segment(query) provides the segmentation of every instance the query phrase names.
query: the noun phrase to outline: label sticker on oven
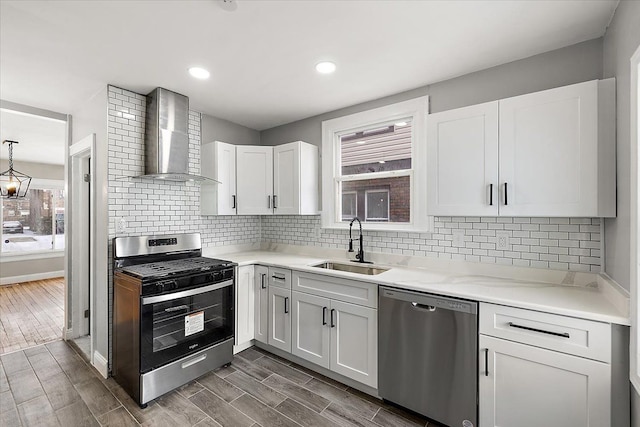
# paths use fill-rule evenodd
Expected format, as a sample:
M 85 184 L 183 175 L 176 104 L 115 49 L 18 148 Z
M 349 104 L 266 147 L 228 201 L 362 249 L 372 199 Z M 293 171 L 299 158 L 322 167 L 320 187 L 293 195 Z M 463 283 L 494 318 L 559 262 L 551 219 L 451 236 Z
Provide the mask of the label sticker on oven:
M 193 313 L 189 315 L 185 316 L 185 336 L 187 336 L 200 332 L 204 330 L 204 310 L 199 312 Z

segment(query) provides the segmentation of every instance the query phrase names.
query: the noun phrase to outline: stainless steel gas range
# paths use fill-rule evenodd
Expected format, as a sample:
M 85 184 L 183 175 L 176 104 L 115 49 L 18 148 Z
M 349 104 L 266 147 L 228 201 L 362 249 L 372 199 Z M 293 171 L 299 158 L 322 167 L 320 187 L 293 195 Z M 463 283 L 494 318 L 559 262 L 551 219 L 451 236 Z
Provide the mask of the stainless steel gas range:
M 113 377 L 143 408 L 150 401 L 216 368 L 231 362 L 233 355 L 234 327 L 234 262 L 202 257 L 200 234 L 189 234 L 114 238 Z

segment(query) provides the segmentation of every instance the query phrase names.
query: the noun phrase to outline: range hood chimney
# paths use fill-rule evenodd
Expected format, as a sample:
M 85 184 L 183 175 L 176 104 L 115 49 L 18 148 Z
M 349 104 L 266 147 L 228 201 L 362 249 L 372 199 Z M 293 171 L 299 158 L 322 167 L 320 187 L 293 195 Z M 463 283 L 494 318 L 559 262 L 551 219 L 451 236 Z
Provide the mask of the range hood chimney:
M 146 96 L 145 154 L 145 173 L 142 178 L 162 179 L 172 181 L 216 181 L 205 177 L 189 174 L 189 149 L 188 122 L 189 102 L 188 97 L 163 88 L 157 88 Z

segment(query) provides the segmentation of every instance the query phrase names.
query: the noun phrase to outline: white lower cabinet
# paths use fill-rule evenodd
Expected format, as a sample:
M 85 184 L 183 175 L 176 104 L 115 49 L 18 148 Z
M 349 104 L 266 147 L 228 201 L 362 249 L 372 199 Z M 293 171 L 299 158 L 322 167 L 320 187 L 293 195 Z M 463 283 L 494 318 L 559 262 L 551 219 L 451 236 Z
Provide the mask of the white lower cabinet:
M 325 368 L 329 369 L 330 311 L 331 303 L 331 299 L 294 291 L 292 294 L 292 354 L 314 363 Z
M 269 307 L 268 344 L 284 351 L 291 352 L 291 289 L 274 286 L 269 286 Z
M 610 365 L 605 363 L 492 337 L 480 335 L 479 345 L 480 351 L 480 378 L 479 382 L 480 398 L 479 413 L 481 427 L 532 427 L 547 426 L 562 427 L 605 426 L 610 425 Z
M 254 274 L 254 308 L 255 312 L 254 321 L 254 334 L 255 340 L 266 344 L 268 342 L 269 330 L 268 332 L 269 306 L 268 277 L 268 267 L 259 265 L 256 264 Z
M 254 265 L 242 266 L 237 268 L 236 291 L 236 313 L 235 344 L 239 352 L 251 345 L 251 342 L 254 338 L 254 327 L 255 323 L 254 319 L 255 313 L 254 305 L 255 301 L 254 290 Z
M 352 299 L 356 295 L 361 297 L 369 295 L 369 286 L 377 287 L 377 285 L 320 275 L 293 272 L 293 289 L 317 290 L 318 295 L 293 290 L 292 295 L 292 335 L 291 352 L 299 357 L 366 385 L 377 388 L 377 376 L 378 372 L 377 359 L 377 309 L 321 296 L 328 293 L 335 296 L 340 295 L 346 299 Z M 331 287 L 327 282 L 333 282 Z
M 482 303 L 480 307 L 479 330 L 479 424 L 483 427 L 536 427 L 540 426 L 571 427 L 595 426 L 602 427 L 612 426 L 611 395 L 613 389 L 611 364 L 612 344 L 610 324 L 497 305 Z

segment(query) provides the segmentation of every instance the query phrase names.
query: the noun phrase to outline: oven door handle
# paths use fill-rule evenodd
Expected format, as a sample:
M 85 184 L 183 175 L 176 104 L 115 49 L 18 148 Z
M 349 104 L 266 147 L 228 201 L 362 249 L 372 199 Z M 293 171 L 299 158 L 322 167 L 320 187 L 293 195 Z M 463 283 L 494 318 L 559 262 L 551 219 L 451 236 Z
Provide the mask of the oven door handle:
M 142 304 L 145 305 L 168 301 L 200 294 L 213 291 L 229 286 L 233 285 L 233 280 L 228 280 L 223 282 L 202 287 L 178 292 L 161 295 L 142 298 Z

